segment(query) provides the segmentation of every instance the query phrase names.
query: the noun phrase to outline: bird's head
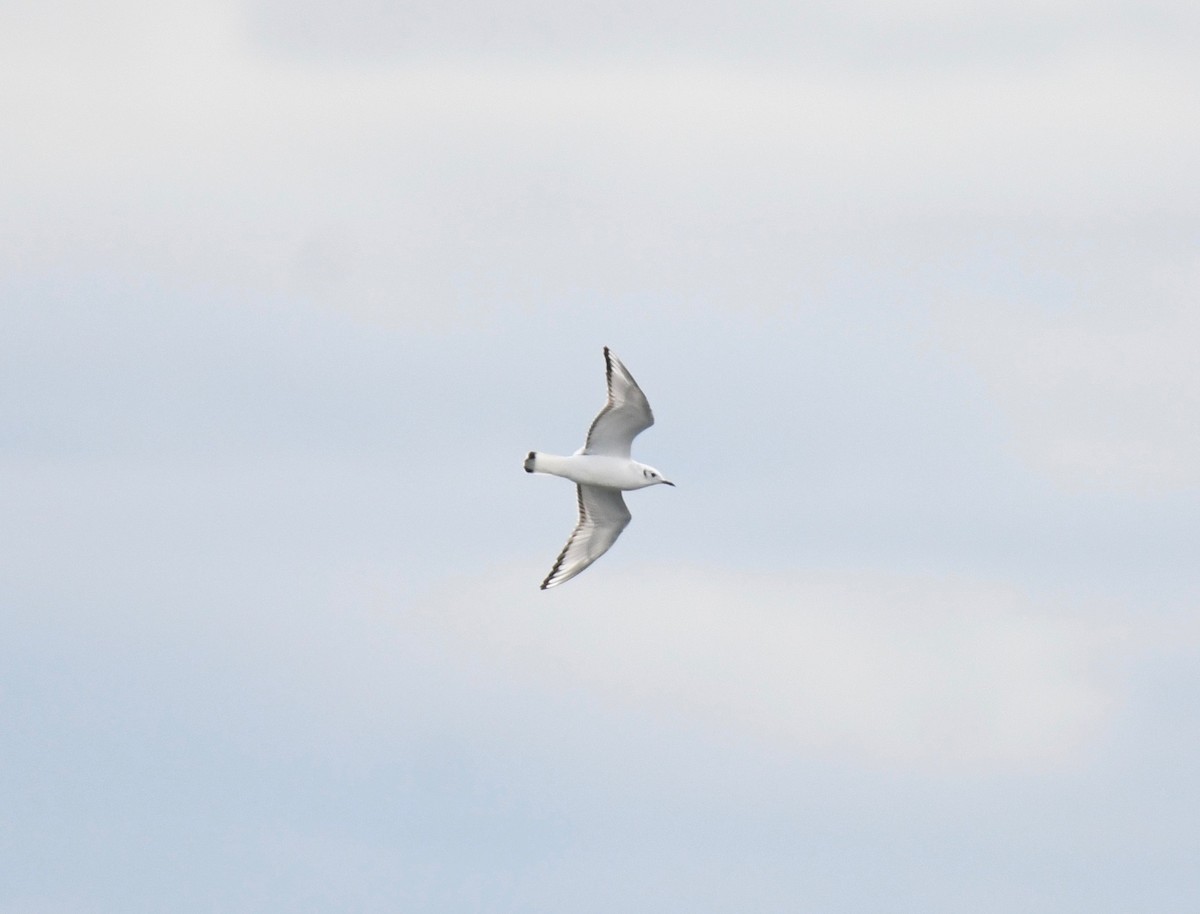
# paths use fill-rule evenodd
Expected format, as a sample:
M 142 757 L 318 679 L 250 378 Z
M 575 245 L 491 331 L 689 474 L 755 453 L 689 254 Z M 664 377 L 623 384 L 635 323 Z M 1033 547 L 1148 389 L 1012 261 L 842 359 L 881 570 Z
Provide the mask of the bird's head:
M 661 472 L 654 468 L 643 465 L 642 468 L 645 481 L 645 486 L 660 484 L 665 484 L 673 487 L 676 485 L 664 477 Z

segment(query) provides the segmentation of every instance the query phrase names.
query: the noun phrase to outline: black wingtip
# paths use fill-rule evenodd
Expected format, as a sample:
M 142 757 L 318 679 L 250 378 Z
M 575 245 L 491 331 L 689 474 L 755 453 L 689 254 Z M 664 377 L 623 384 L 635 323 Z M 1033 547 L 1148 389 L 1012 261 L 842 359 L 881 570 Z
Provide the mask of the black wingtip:
M 536 452 L 530 451 L 524 462 L 524 468 L 527 473 L 533 473 L 536 456 Z

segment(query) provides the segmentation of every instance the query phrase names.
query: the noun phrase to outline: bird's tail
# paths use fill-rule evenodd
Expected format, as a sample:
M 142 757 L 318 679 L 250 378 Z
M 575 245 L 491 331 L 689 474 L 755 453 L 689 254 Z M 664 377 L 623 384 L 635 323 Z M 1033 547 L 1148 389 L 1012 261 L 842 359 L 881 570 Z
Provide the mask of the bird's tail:
M 524 462 L 524 468 L 527 473 L 532 473 L 536 471 L 537 453 L 533 451 L 530 451 Z

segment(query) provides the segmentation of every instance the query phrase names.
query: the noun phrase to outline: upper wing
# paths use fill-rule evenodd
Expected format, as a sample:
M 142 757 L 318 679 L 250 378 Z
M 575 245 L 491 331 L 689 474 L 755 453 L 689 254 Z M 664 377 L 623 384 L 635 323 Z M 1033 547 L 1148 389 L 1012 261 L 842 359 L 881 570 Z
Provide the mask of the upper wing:
M 624 365 L 605 347 L 607 391 L 607 402 L 593 421 L 581 453 L 624 457 L 629 458 L 634 437 L 653 424 L 654 418 L 646 397 Z
M 610 548 L 632 518 L 618 489 L 579 485 L 577 489 L 579 520 L 550 572 L 541 585 L 542 590 L 561 584 L 583 571 Z

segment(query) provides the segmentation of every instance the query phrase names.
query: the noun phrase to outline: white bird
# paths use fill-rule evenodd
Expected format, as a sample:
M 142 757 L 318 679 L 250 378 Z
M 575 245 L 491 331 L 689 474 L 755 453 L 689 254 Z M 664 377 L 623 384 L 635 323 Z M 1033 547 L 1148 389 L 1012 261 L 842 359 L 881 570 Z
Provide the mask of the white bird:
M 634 438 L 654 423 L 652 411 L 644 394 L 620 360 L 605 346 L 607 401 L 590 426 L 584 446 L 571 456 L 558 456 L 530 451 L 523 464 L 527 473 L 540 472 L 564 477 L 576 482 L 579 520 L 550 572 L 540 587 L 544 590 L 565 582 L 586 569 L 611 547 L 632 518 L 620 492 L 661 484 L 675 486 L 656 469 L 631 459 L 631 446 Z

